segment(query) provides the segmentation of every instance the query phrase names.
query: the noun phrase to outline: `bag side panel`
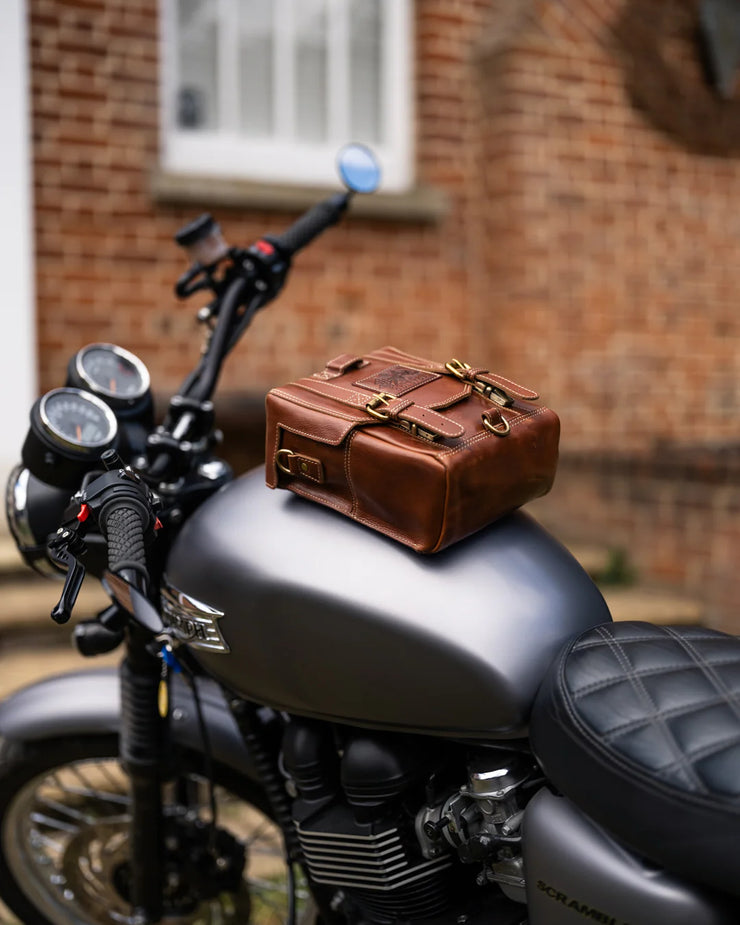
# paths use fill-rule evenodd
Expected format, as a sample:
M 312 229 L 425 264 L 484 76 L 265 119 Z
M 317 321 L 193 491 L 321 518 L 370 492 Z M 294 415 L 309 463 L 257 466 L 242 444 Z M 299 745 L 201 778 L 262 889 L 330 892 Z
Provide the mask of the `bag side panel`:
M 438 543 L 444 520 L 446 485 L 446 472 L 432 446 L 421 440 L 385 427 L 358 431 L 354 436 L 349 457 L 350 486 L 355 502 L 352 514 L 353 518 L 386 534 L 420 552 L 431 552 Z
M 448 479 L 445 518 L 439 542 L 434 551 L 438 551 L 474 532 L 522 505 L 547 493 L 552 486 L 557 466 L 560 425 L 557 415 L 548 408 L 539 408 L 526 414 L 516 416 L 505 410 L 502 415 L 511 425 L 510 433 L 500 437 L 483 430 L 441 458 L 446 468 Z

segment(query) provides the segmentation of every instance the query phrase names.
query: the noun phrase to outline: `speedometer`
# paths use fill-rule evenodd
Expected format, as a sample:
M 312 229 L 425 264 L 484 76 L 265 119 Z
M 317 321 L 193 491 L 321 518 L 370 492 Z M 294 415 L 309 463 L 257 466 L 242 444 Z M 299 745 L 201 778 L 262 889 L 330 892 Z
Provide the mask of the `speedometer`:
M 86 456 L 91 451 L 109 446 L 115 437 L 117 429 L 115 416 L 105 404 L 90 394 L 72 388 L 64 388 L 51 391 L 42 397 L 39 407 L 39 419 L 47 435 L 52 442 L 66 449 Z
M 119 423 L 118 449 L 126 459 L 138 458 L 146 452 L 146 441 L 154 422 L 154 410 L 149 373 L 144 363 L 132 353 L 116 345 L 108 343 L 94 343 L 84 347 L 71 358 L 68 365 L 66 385 L 97 396 L 111 409 Z
M 78 385 L 104 397 L 112 405 L 120 403 L 129 405 L 146 395 L 150 385 L 150 378 L 147 368 L 139 358 L 125 349 L 112 344 L 97 343 L 89 345 L 78 352 L 70 364 L 69 376 L 71 384 Z
M 74 388 L 59 388 L 48 392 L 35 403 L 31 410 L 31 425 L 22 450 L 23 461 L 32 474 L 47 484 L 65 488 L 77 488 L 84 474 L 97 465 L 103 451 L 112 447 L 116 440 L 118 429 L 116 417 L 107 405 L 93 394 Z

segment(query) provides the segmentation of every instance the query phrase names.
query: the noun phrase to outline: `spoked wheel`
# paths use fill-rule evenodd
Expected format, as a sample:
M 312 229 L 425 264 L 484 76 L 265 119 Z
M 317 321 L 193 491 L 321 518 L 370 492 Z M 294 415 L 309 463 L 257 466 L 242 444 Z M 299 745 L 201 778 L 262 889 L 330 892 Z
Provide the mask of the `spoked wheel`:
M 130 805 L 127 777 L 116 759 L 115 737 L 84 737 L 74 740 L 53 740 L 21 746 L 5 744 L 0 769 L 0 896 L 24 925 L 137 925 L 128 900 L 128 828 Z M 208 788 L 205 780 L 193 769 L 197 762 L 187 760 L 180 776 L 165 788 L 166 876 L 164 921 L 187 925 L 225 925 L 250 922 L 260 925 L 280 925 L 286 921 L 288 910 L 287 872 L 280 830 L 266 814 L 264 797 L 257 787 L 241 780 L 217 780 L 218 827 L 215 837 L 209 836 Z M 300 881 L 297 888 L 299 921 L 309 905 L 308 892 Z

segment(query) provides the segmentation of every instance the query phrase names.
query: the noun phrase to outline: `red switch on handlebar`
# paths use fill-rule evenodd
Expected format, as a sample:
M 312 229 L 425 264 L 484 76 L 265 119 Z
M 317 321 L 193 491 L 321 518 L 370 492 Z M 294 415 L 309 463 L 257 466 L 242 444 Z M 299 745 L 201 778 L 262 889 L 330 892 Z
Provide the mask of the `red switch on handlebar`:
M 273 255 L 276 252 L 274 246 L 264 239 L 260 239 L 254 244 L 255 249 L 264 255 L 267 256 Z

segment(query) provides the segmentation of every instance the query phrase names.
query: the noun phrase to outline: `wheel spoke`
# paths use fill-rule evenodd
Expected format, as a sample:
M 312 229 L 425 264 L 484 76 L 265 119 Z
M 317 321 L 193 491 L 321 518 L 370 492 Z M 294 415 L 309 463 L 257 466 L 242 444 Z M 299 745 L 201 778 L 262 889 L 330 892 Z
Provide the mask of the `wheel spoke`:
M 37 812 L 31 812 L 30 817 L 31 821 L 39 825 L 73 834 L 77 833 L 81 830 L 79 826 L 64 822 L 53 817 Z
M 8 867 L 26 897 L 53 925 L 132 925 L 133 919 L 126 897 L 130 797 L 127 791 L 127 779 L 114 759 L 80 759 L 47 771 L 27 783 L 7 806 L 2 825 L 3 849 Z M 193 902 L 188 891 L 200 877 L 183 874 L 182 907 L 174 906 L 166 915 L 177 919 L 180 925 L 235 925 L 246 922 L 251 894 L 254 925 L 279 925 L 287 920 L 288 882 L 281 831 L 263 813 L 218 785 L 215 796 L 219 807 L 219 827 L 236 847 L 242 845 L 248 854 L 242 882 L 236 893 L 225 893 Z M 177 784 L 167 788 L 166 823 L 187 840 L 206 836 L 200 826 L 208 808 L 207 783 L 201 775 L 185 773 Z M 301 883 L 296 894 L 302 907 L 309 896 Z

